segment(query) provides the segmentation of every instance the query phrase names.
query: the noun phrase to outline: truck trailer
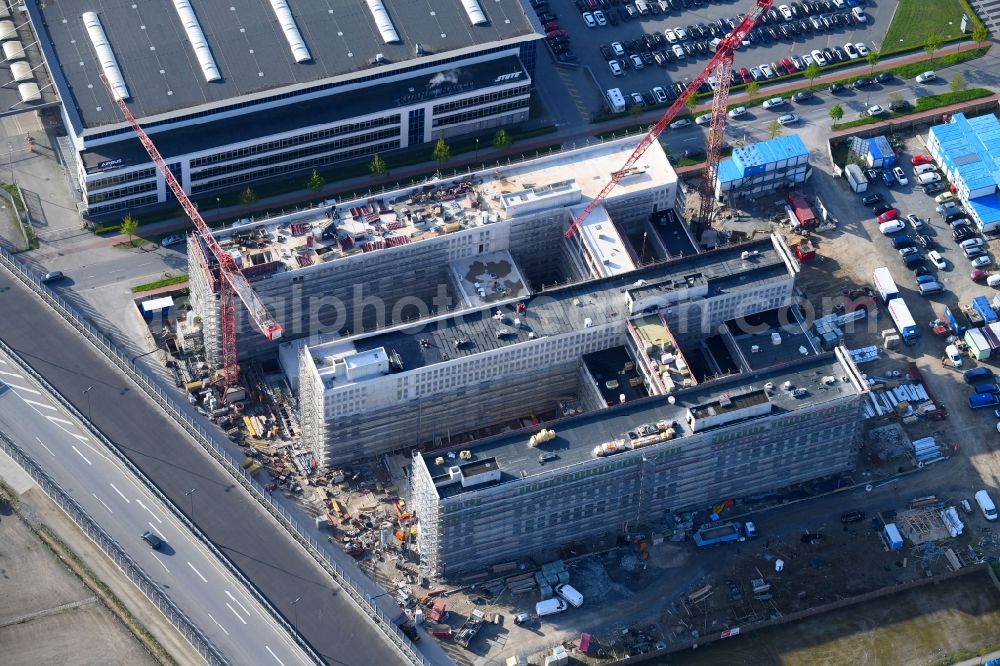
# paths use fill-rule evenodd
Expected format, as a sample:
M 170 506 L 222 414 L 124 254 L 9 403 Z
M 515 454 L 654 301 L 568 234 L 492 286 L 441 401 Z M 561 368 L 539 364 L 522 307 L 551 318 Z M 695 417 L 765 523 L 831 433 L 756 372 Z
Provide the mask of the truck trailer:
M 887 303 L 889 314 L 901 335 L 904 341 L 908 344 L 913 344 L 919 336 L 919 331 L 915 322 L 905 302 L 902 298 L 897 297 L 891 300 Z
M 693 540 L 698 547 L 705 547 L 722 543 L 740 540 L 742 533 L 740 524 L 736 522 L 729 522 L 721 524 L 712 523 L 701 526 L 693 536 Z
M 873 273 L 872 278 L 873 286 L 885 304 L 899 296 L 899 291 L 887 267 L 879 267 Z

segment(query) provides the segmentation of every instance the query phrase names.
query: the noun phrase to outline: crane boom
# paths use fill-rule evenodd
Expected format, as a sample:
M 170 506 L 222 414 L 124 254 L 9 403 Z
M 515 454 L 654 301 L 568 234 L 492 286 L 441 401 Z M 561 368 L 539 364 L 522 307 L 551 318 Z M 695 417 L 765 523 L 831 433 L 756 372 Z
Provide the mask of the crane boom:
M 617 185 L 664 130 L 685 107 L 688 99 L 695 94 L 713 72 L 729 72 L 725 79 L 719 78 L 713 106 L 712 131 L 717 133 L 716 139 L 720 147 L 725 120 L 725 102 L 727 98 L 734 52 L 746 36 L 757 24 L 762 16 L 771 6 L 773 0 L 755 0 L 755 5 L 734 30 L 725 37 L 717 48 L 717 52 L 645 135 L 621 168 L 613 173 L 610 179 L 599 192 L 572 221 L 564 236 L 567 240 L 575 234 L 583 222 Z M 717 172 L 717 164 L 709 166 L 708 171 L 713 174 Z M 716 151 L 716 163 L 718 160 L 718 151 Z M 713 183 L 708 183 L 707 187 L 712 187 Z
M 271 316 L 266 307 L 236 263 L 233 257 L 223 249 L 153 142 L 135 118 L 122 98 L 115 95 L 105 75 L 101 73 L 100 78 L 112 99 L 117 105 L 144 148 L 164 178 L 166 183 L 194 225 L 200 238 L 219 264 L 220 310 L 222 326 L 222 344 L 223 366 L 227 387 L 235 385 L 238 377 L 235 303 L 232 297 L 234 293 L 244 303 L 251 318 L 269 340 L 279 340 L 282 336 L 282 327 Z

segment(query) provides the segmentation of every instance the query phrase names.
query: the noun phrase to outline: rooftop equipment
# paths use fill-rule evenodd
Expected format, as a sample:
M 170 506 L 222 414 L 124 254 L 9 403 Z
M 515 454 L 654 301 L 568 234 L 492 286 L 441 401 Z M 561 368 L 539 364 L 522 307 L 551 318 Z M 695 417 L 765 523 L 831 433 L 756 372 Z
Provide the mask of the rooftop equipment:
M 382 0 L 365 0 L 372 14 L 377 27 L 383 39 L 387 43 L 399 43 L 401 40 L 383 3 Z
M 489 21 L 479 4 L 478 0 L 462 0 L 462 4 L 467 14 L 472 25 L 485 25 L 489 23 Z
M 111 87 L 115 100 L 129 99 L 130 94 L 123 78 L 120 68 L 109 43 L 99 17 L 95 12 L 86 12 L 81 16 L 93 47 L 97 54 L 101 68 Z M 7 45 L 5 42 L 4 47 L 5 56 L 10 59 L 10 55 L 7 51 Z
M 310 51 L 304 41 L 289 7 L 286 0 L 270 0 L 270 3 L 278 19 L 279 24 L 283 31 L 291 49 L 294 58 L 297 63 L 309 62 L 312 58 Z
M 212 54 L 211 49 L 189 0 L 173 0 L 173 3 L 203 72 L 206 82 L 217 82 L 222 80 L 222 76 Z

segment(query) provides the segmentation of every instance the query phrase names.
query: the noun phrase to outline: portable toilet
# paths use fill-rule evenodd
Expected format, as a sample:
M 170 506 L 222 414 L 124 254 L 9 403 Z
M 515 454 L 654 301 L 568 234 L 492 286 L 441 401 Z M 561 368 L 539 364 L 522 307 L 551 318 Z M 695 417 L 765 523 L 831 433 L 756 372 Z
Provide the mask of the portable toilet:
M 882 534 L 885 542 L 891 551 L 898 551 L 902 549 L 903 543 L 902 537 L 897 527 L 894 523 L 889 523 L 884 526 Z

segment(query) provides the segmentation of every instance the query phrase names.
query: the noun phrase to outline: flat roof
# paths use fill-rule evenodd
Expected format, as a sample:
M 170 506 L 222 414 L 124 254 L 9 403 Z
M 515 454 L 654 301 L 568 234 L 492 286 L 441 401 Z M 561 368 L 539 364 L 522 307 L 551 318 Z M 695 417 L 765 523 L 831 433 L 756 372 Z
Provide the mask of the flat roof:
M 717 179 L 723 182 L 727 182 L 745 177 L 746 171 L 750 169 L 758 169 L 777 162 L 807 156 L 809 151 L 797 133 L 772 139 L 736 148 L 732 152 L 732 157 L 720 162 Z
M 786 310 L 781 311 L 784 317 L 778 317 L 779 311 L 774 310 L 745 318 L 743 327 L 742 322 L 731 320 L 726 324 L 737 346 L 751 369 L 757 370 L 784 363 L 790 358 L 812 354 L 817 351 L 809 335 L 798 323 L 791 319 L 791 314 Z M 774 339 L 773 334 L 779 335 Z
M 334 210 L 324 207 L 214 232 L 224 248 L 237 250 L 246 266 L 268 261 L 280 262 L 280 270 L 307 270 L 312 266 L 359 254 L 383 250 L 509 219 L 513 215 L 564 209 L 568 223 L 571 207 L 595 196 L 636 147 L 634 137 L 548 155 L 511 166 L 492 168 L 459 177 L 427 182 L 371 197 L 339 203 Z M 611 193 L 610 199 L 635 194 L 652 186 L 676 182 L 676 175 L 658 144 L 645 151 L 642 162 L 643 172 L 626 179 Z M 501 195 L 528 192 L 534 193 L 524 208 L 507 210 Z M 592 213 L 600 219 L 601 210 Z
M 685 419 L 688 409 L 729 396 L 760 390 L 769 381 L 776 387 L 770 394 L 771 414 L 798 410 L 859 392 L 854 382 L 841 380 L 846 369 L 834 351 L 820 355 L 792 360 L 781 366 L 747 374 L 728 377 L 672 393 L 675 403 L 671 405 L 665 396 L 650 397 L 602 410 L 564 419 L 546 426 L 556 431 L 556 438 L 533 448 L 528 446 L 528 438 L 539 428 L 535 427 L 504 434 L 472 444 L 464 443 L 461 448 L 471 450 L 474 460 L 495 458 L 501 472 L 501 481 L 462 488 L 460 484 L 438 487 L 440 497 L 451 497 L 510 481 L 522 479 L 594 460 L 593 448 L 614 439 L 627 438 L 627 432 L 641 425 L 664 420 L 674 421 L 675 436 L 670 440 L 649 447 L 649 452 L 655 454 L 656 449 L 684 446 L 684 439 L 693 434 Z M 435 462 L 441 451 L 422 454 L 433 477 L 444 471 Z M 540 463 L 539 455 L 546 452 L 555 453 L 559 458 Z M 793 388 L 806 390 L 793 396 L 790 390 L 780 388 L 787 381 Z M 828 377 L 835 377 L 834 383 L 827 383 Z
M 997 186 L 1000 182 L 1000 167 L 997 162 L 1000 158 L 1000 122 L 992 113 L 968 119 L 963 113 L 955 113 L 949 123 L 932 126 L 930 130 L 940 144 L 942 157 L 946 167 L 954 172 L 963 180 L 970 191 Z
M 430 321 L 422 320 L 414 326 L 398 327 L 385 332 L 357 336 L 349 340 L 359 352 L 380 348 L 398 354 L 403 372 L 524 342 L 531 339 L 557 335 L 630 317 L 626 294 L 630 295 L 638 281 L 644 284 L 643 290 L 676 283 L 693 274 L 700 273 L 708 276 L 709 285 L 737 280 L 744 285 L 788 277 L 787 268 L 775 248 L 771 237 L 755 241 L 647 266 L 626 275 L 609 277 L 544 291 L 517 301 L 526 305 L 524 313 L 517 313 L 513 299 L 504 305 L 464 310 L 455 316 Z M 343 354 L 344 339 L 308 348 L 322 375 L 330 365 L 324 360 Z M 739 261 L 739 257 L 749 249 L 758 251 L 753 262 Z
M 96 11 L 131 94 L 130 109 L 140 118 L 219 105 L 229 100 L 285 89 L 302 89 L 318 82 L 347 80 L 379 71 L 411 65 L 416 60 L 441 60 L 459 53 L 475 53 L 492 44 L 535 38 L 537 20 L 528 14 L 519 0 L 497 0 L 478 2 L 488 21 L 473 26 L 460 0 L 427 0 L 418 4 L 401 0 L 381 0 L 400 42 L 385 44 L 372 13 L 365 2 L 344 0 L 287 0 L 297 28 L 312 57 L 308 62 L 297 62 L 270 3 L 262 0 L 232 0 L 194 3 L 194 12 L 222 78 L 208 84 L 172 0 L 99 0 L 62 0 L 37 4 L 44 25 L 35 24 L 41 39 L 47 41 L 68 86 L 66 103 L 86 128 L 123 122 L 98 77 L 100 68 L 82 19 L 83 12 Z M 384 64 L 373 65 L 376 54 L 383 54 Z

